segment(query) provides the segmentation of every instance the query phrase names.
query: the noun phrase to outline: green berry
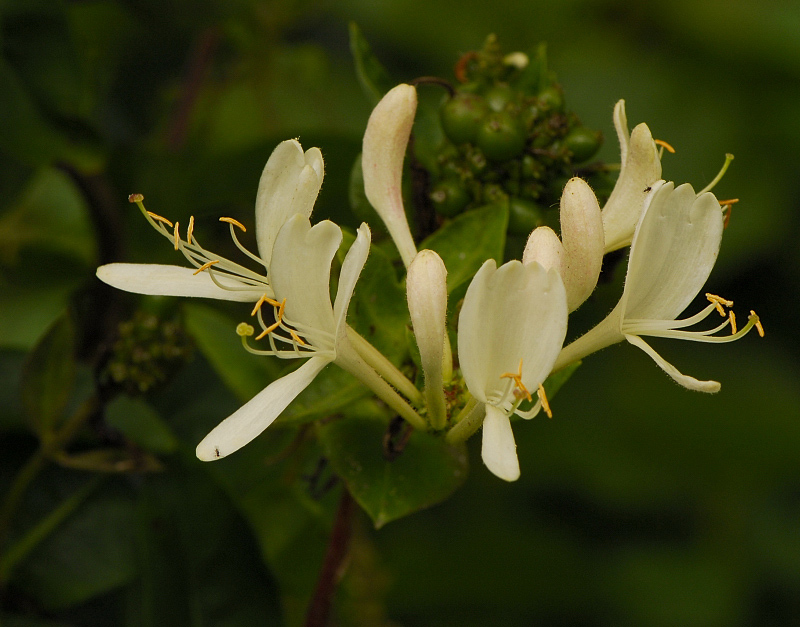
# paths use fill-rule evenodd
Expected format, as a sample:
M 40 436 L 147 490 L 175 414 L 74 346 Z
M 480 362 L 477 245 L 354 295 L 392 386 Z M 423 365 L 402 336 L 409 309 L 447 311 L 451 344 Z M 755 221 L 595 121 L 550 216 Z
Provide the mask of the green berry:
M 446 179 L 437 183 L 430 192 L 429 197 L 436 212 L 443 217 L 452 217 L 459 214 L 466 206 L 470 202 L 471 198 L 461 181 L 454 179 Z
M 564 139 L 564 144 L 571 153 L 573 162 L 578 163 L 584 162 L 594 156 L 601 146 L 602 141 L 602 137 L 601 133 L 582 126 L 579 126 L 572 129 Z
M 497 112 L 505 110 L 507 104 L 513 100 L 515 93 L 508 85 L 500 84 L 489 89 L 485 94 L 486 101 L 490 109 Z
M 540 207 L 534 202 L 524 199 L 515 197 L 510 199 L 509 204 L 509 215 L 508 232 L 514 235 L 526 236 L 534 229 L 543 223 L 543 213 Z
M 538 95 L 539 104 L 542 110 L 549 111 L 561 111 L 564 106 L 564 100 L 561 90 L 553 86 L 551 86 L 541 91 Z
M 507 112 L 494 112 L 485 117 L 477 130 L 475 141 L 487 158 L 493 161 L 505 161 L 520 155 L 524 148 L 526 141 L 526 134 L 523 126 L 516 117 Z
M 455 144 L 460 144 L 473 141 L 478 127 L 481 121 L 490 109 L 484 98 L 479 95 L 471 93 L 458 93 L 443 104 L 440 110 L 440 117 L 443 129 L 447 137 Z

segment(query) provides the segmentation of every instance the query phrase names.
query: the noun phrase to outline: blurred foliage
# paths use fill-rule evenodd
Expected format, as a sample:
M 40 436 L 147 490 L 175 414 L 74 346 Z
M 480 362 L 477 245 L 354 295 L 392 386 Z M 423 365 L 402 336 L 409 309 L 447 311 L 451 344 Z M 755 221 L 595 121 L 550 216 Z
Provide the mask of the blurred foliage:
M 349 558 L 334 605 L 338 625 L 787 625 L 800 623 L 800 375 L 796 304 L 800 288 L 798 146 L 800 142 L 800 9 L 796 2 L 708 1 L 435 2 L 150 0 L 6 0 L 0 8 L 0 431 L 5 452 L 0 467 L 0 624 L 14 626 L 302 624 L 336 523 L 343 481 L 383 529 L 375 531 L 365 513 L 355 513 Z M 761 314 L 768 337 L 707 349 L 664 342 L 668 357 L 724 384 L 718 396 L 695 395 L 673 385 L 644 357 L 619 345 L 586 362 L 554 401 L 554 419 L 538 418 L 516 431 L 523 477 L 516 484 L 503 484 L 484 470 L 473 442 L 436 469 L 413 463 L 415 447 L 442 445 L 418 433 L 408 443 L 407 469 L 389 464 L 376 444 L 373 467 L 354 469 L 349 458 L 365 439 L 352 440 L 351 422 L 310 423 L 345 406 L 363 421 L 381 413 L 351 377 L 329 367 L 272 428 L 234 457 L 204 466 L 192 453 L 199 438 L 286 367 L 245 353 L 231 329 L 250 313 L 237 304 L 175 303 L 118 293 L 94 280 L 95 266 L 114 261 L 175 262 L 172 253 L 125 201 L 130 192 L 144 193 L 152 210 L 184 223 L 194 214 L 197 234 L 213 249 L 233 253 L 220 213 L 250 223 L 259 173 L 276 142 L 292 137 L 323 149 L 327 172 L 314 217 L 357 226 L 348 202 L 351 171 L 375 94 L 363 95 L 364 76 L 379 88 L 424 75 L 451 77 L 456 59 L 479 46 L 494 31 L 506 50 L 530 50 L 543 40 L 569 105 L 587 127 L 604 131 L 603 161 L 618 160 L 610 110 L 623 97 L 632 123 L 642 121 L 679 151 L 665 158 L 665 176 L 702 187 L 715 175 L 727 151 L 737 157 L 718 190 L 720 197 L 739 197 L 709 289 Z M 131 397 L 106 373 L 120 331 L 150 315 L 192 338 L 196 351 L 181 344 L 181 364 Z M 387 491 L 452 473 L 452 490 L 461 485 L 468 462 L 473 472 L 446 503 L 400 519 L 358 488 L 362 474 L 383 474 Z M 377 242 L 364 278 L 387 287 L 381 304 L 355 301 L 362 324 L 371 315 L 392 320 L 374 343 L 407 353 L 401 287 L 375 228 Z M 451 271 L 451 309 L 477 259 L 503 255 L 497 239 L 510 217 L 496 210 L 461 272 Z M 571 335 L 608 311 L 620 290 L 618 270 L 576 314 Z M 352 48 L 372 52 L 384 67 L 353 63 L 348 35 L 351 20 L 361 28 Z M 442 92 L 421 86 L 421 97 L 436 112 Z M 451 258 L 445 230 L 427 243 Z M 473 211 L 451 221 L 448 229 L 468 228 Z M 367 429 L 379 438 L 386 424 L 373 421 Z

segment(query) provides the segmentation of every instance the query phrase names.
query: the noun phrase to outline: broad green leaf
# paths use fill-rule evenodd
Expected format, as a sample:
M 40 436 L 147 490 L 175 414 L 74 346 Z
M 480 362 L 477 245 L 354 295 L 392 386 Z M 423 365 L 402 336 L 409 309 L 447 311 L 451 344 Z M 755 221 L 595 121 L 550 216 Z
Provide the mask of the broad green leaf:
M 239 321 L 235 320 L 209 306 L 191 303 L 183 303 L 185 326 L 195 340 L 199 348 L 225 383 L 242 402 L 248 400 L 281 375 L 281 362 L 271 357 L 254 355 L 246 351 L 234 330 Z M 250 313 L 244 304 L 242 311 L 242 321 Z
M 438 253 L 444 262 L 448 272 L 447 277 L 448 292 L 452 292 L 457 286 L 471 278 L 486 260 L 495 259 L 498 263 L 502 263 L 508 219 L 508 208 L 501 205 L 490 205 L 464 213 L 445 225 L 422 242 L 417 248 L 433 250 Z
M 348 196 L 351 209 L 354 215 L 360 220 L 368 223 L 373 231 L 378 230 L 385 232 L 384 223 L 368 200 L 365 193 L 362 164 L 362 156 L 360 152 L 353 163 L 348 183 Z
M 23 368 L 21 387 L 23 407 L 29 421 L 35 432 L 42 436 L 51 432 L 65 408 L 73 390 L 77 370 L 74 357 L 75 330 L 69 315 L 65 313 L 53 324 L 28 357 Z
M 174 435 L 155 410 L 142 399 L 125 396 L 120 396 L 105 406 L 105 418 L 109 426 L 120 431 L 126 437 L 147 451 L 159 454 L 170 454 L 177 448 L 177 441 Z
M 374 107 L 386 92 L 393 87 L 395 83 L 381 63 L 374 54 L 368 42 L 363 36 L 359 27 L 355 22 L 351 22 L 349 26 L 351 52 L 355 63 L 357 76 L 364 91 Z
M 27 595 L 37 599 L 42 606 L 49 609 L 63 608 L 75 605 L 128 583 L 134 577 L 136 570 L 133 549 L 134 508 L 129 494 L 113 489 L 107 489 L 93 495 L 68 516 L 59 521 L 58 527 L 31 551 L 24 562 L 18 564 L 12 582 Z M 62 471 L 57 479 L 63 483 L 67 474 Z
M 413 432 L 401 453 L 391 462 L 384 458 L 382 446 L 387 429 L 386 421 L 370 417 L 352 417 L 332 421 L 319 428 L 319 436 L 324 451 L 334 469 L 345 482 L 350 492 L 379 528 L 387 523 L 445 500 L 463 483 L 468 473 L 466 448 L 462 445 L 450 446 L 442 439 L 426 433 Z

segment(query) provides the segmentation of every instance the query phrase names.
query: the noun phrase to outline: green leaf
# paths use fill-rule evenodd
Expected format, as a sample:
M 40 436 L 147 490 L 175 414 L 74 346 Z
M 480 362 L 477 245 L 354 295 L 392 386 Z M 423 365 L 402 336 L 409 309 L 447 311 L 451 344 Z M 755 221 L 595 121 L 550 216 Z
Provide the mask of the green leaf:
M 458 286 L 472 277 L 486 260 L 495 259 L 498 264 L 502 263 L 508 219 L 508 207 L 501 205 L 489 205 L 465 213 L 448 223 L 421 243 L 419 249 L 430 249 L 438 253 L 444 262 L 448 272 L 447 277 L 448 292 L 451 292 Z
M 177 448 L 177 441 L 174 435 L 155 410 L 142 399 L 125 396 L 119 396 L 106 406 L 105 411 L 106 422 L 113 428 L 118 430 L 129 439 L 147 451 L 159 454 L 170 454 Z
M 464 482 L 469 471 L 466 450 L 463 445 L 451 446 L 442 439 L 429 434 L 415 431 L 411 435 L 403 451 L 391 462 L 384 458 L 382 446 L 388 423 L 373 417 L 350 417 L 330 422 L 319 428 L 319 437 L 326 455 L 334 469 L 345 482 L 353 497 L 369 515 L 378 529 L 387 523 L 445 500 Z
M 70 317 L 65 313 L 53 324 L 28 357 L 24 366 L 21 385 L 23 408 L 35 432 L 41 436 L 51 432 L 65 408 L 73 390 L 77 370 L 74 358 L 75 331 Z
M 240 337 L 235 332 L 237 321 L 209 306 L 191 303 L 183 303 L 185 327 L 195 340 L 199 348 L 221 378 L 240 400 L 247 401 L 282 374 L 282 369 L 278 360 L 264 356 L 253 355 L 243 348 Z M 250 312 L 243 309 L 243 320 Z
M 349 24 L 350 42 L 350 47 L 355 63 L 357 76 L 364 91 L 373 106 L 377 104 L 386 92 L 396 84 L 381 63 L 374 54 L 369 44 L 362 34 L 358 26 L 354 21 Z
M 348 183 L 348 196 L 351 209 L 354 215 L 360 220 L 368 223 L 373 231 L 379 229 L 385 233 L 384 223 L 370 203 L 366 196 L 364 184 L 362 162 L 362 155 L 360 152 L 353 163 Z

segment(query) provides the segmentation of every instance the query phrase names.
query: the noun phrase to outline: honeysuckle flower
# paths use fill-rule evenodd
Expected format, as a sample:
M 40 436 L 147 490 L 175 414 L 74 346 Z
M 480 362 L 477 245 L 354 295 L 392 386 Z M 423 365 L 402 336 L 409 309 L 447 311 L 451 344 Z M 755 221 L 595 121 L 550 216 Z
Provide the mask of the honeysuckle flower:
M 488 260 L 479 270 L 468 287 L 459 318 L 458 351 L 462 373 L 469 392 L 486 409 L 483 424 L 482 459 L 490 471 L 504 480 L 513 481 L 519 477 L 519 466 L 514 438 L 509 417 L 524 399 L 532 400 L 531 390 L 536 392 L 550 372 L 563 343 L 567 325 L 566 292 L 559 274 L 553 269 L 547 270 L 535 261 L 524 265 L 518 261 L 511 261 L 498 268 L 493 260 Z
M 408 268 L 406 283 L 408 305 L 413 328 L 420 354 L 421 363 L 425 378 L 425 396 L 429 420 L 435 429 L 444 428 L 446 420 L 446 409 L 444 391 L 443 361 L 445 357 L 446 332 L 445 328 L 447 303 L 446 270 L 444 263 L 436 252 L 422 249 L 414 258 Z
M 417 96 L 415 87 L 402 83 L 390 90 L 375 107 L 369 119 L 363 140 L 362 167 L 366 197 L 384 222 L 399 251 L 405 266 L 409 265 L 417 252 L 409 227 L 402 199 L 402 178 L 403 164 L 417 105 Z
M 706 192 L 696 195 L 689 183 L 675 187 L 672 182 L 655 184 L 633 237 L 623 295 L 610 315 L 593 329 L 563 349 L 553 369 L 559 369 L 611 344 L 625 340 L 643 350 L 674 380 L 688 389 L 706 392 L 716 392 L 721 388 L 717 381 L 701 381 L 681 373 L 643 340 L 642 336 L 661 337 L 718 343 L 733 341 L 745 335 L 754 326 L 763 334 L 758 317 L 752 312 L 745 327 L 737 331 L 733 312 L 725 310 L 734 303 L 707 293 L 710 304 L 697 314 L 684 319 L 676 319 L 693 300 L 706 282 L 718 255 L 723 231 L 723 215 L 719 203 L 712 193 Z M 684 330 L 703 321 L 716 311 L 726 317 L 723 323 L 710 329 L 698 331 Z M 721 336 L 716 334 L 730 325 L 732 334 Z
M 659 153 L 650 131 L 646 124 L 640 122 L 629 135 L 624 100 L 620 100 L 615 106 L 613 118 L 620 145 L 621 161 L 619 177 L 611 194 L 602 211 L 602 216 L 605 235 L 605 253 L 630 245 L 634 231 L 639 220 L 645 203 L 655 183 L 661 179 L 662 168 Z
M 224 457 L 248 443 L 270 425 L 328 364 L 335 363 L 349 370 L 361 362 L 347 340 L 346 314 L 355 285 L 368 255 L 370 243 L 370 232 L 366 224 L 362 224 L 341 268 L 335 301 L 331 306 L 329 286 L 331 263 L 342 240 L 341 228 L 329 221 L 322 221 L 312 227 L 306 215 L 293 215 L 282 227 L 274 243 L 270 274 L 276 299 L 265 299 L 257 304 L 256 313 L 263 332 L 256 338 L 270 347 L 265 349 L 257 349 L 250 346 L 245 339 L 254 331 L 247 325 L 240 325 L 239 332 L 248 350 L 257 354 L 289 358 L 307 358 L 306 363 L 296 370 L 273 382 L 215 428 L 201 441 L 196 450 L 197 457 L 206 462 Z M 261 309 L 265 303 L 271 305 L 275 323 L 266 325 Z
M 538 262 L 546 268 L 556 268 L 563 281 L 567 296 L 568 311 L 574 311 L 586 300 L 595 288 L 601 269 L 604 250 L 604 232 L 601 211 L 595 195 L 587 183 L 578 177 L 569 180 L 562 194 L 560 206 L 561 241 L 549 227 L 539 227 L 531 233 L 523 254 L 523 263 Z
M 136 202 L 152 226 L 172 242 L 176 250 L 181 251 L 194 268 L 171 265 L 114 263 L 102 266 L 97 270 L 97 275 L 102 281 L 119 289 L 140 294 L 211 298 L 243 302 L 256 302 L 264 295 L 274 296 L 268 276 L 216 255 L 202 247 L 193 234 L 193 218 L 189 221 L 185 239 L 180 236 L 179 224 L 145 210 L 141 195 L 130 196 L 131 202 Z M 322 155 L 318 148 L 312 148 L 305 152 L 297 140 L 287 140 L 278 145 L 268 160 L 260 179 L 256 201 L 256 233 L 259 255 L 253 254 L 241 245 L 236 235 L 236 229 L 246 229 L 242 224 L 231 218 L 219 218 L 230 225 L 231 238 L 241 251 L 258 264 L 269 270 L 273 244 L 279 230 L 290 216 L 297 214 L 309 217 L 323 180 L 324 170 Z

